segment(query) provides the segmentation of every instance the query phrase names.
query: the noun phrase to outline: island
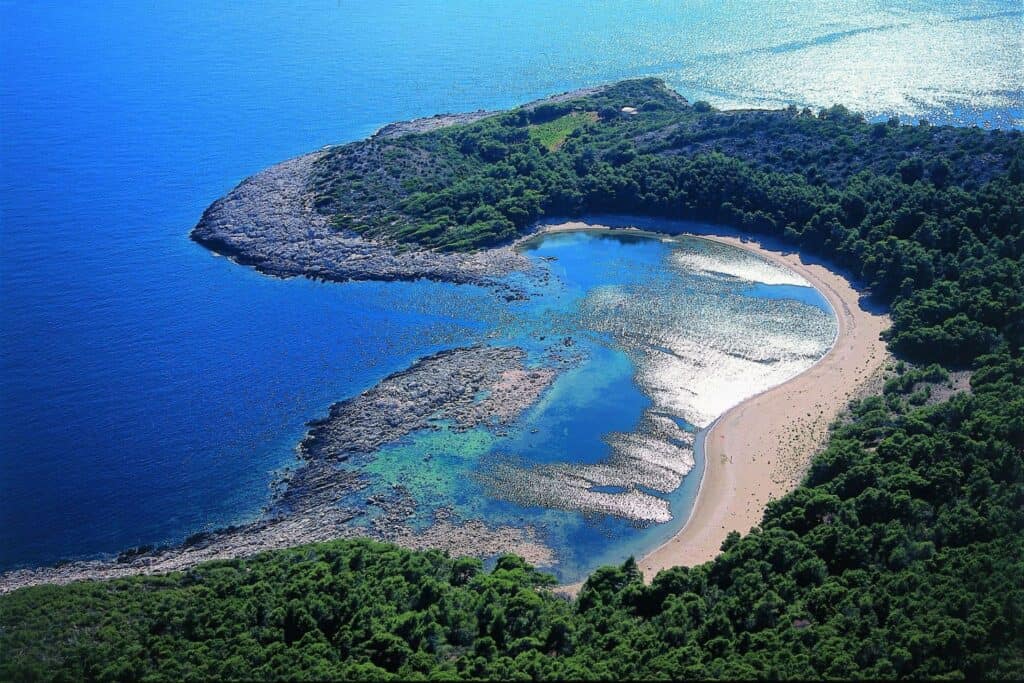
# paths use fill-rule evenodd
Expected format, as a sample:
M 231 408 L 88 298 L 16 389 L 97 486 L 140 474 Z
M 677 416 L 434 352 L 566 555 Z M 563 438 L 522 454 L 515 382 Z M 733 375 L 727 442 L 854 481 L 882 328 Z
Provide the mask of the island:
M 175 548 L 140 548 L 118 557 L 0 575 L 0 642 L 0 678 L 30 679 L 55 670 L 70 678 L 282 677 L 301 671 L 314 678 L 451 677 L 1014 677 L 1024 666 L 1024 512 L 1024 136 L 1019 132 L 867 120 L 844 108 L 721 111 L 684 98 L 656 79 L 638 79 L 567 93 L 500 112 L 443 115 L 385 127 L 366 140 L 324 148 L 261 171 L 209 206 L 191 233 L 196 243 L 268 275 L 338 281 L 427 279 L 485 287 L 509 303 L 528 295 L 511 277 L 544 278 L 544 266 L 524 257 L 518 247 L 541 231 L 587 228 L 699 233 L 758 253 L 800 273 L 826 296 L 840 324 L 834 347 L 806 373 L 729 409 L 705 434 L 706 477 L 690 521 L 677 536 L 645 557 L 597 570 L 567 598 L 542 571 L 550 552 L 534 529 L 453 524 L 441 515 L 429 533 L 403 526 L 403 493 L 366 503 L 377 508 L 370 540 L 350 537 L 346 515 L 361 514 L 332 503 L 361 484 L 345 465 L 424 424 L 426 407 L 458 425 L 498 428 L 538 401 L 556 373 L 526 363 L 520 347 L 466 346 L 423 358 L 314 420 L 300 448 L 300 465 L 285 478 L 264 517 L 251 524 L 204 534 Z M 557 361 L 572 366 L 572 346 Z

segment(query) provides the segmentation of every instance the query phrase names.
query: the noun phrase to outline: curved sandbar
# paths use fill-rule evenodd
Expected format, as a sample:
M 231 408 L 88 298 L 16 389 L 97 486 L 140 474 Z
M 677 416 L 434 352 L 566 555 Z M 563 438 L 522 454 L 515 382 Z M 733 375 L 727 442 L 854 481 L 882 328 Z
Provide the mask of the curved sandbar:
M 594 217 L 584 220 L 540 226 L 541 232 L 629 228 L 675 235 L 693 235 L 744 249 L 800 274 L 828 300 L 837 317 L 837 336 L 832 348 L 814 365 L 793 379 L 769 389 L 733 407 L 717 419 L 705 436 L 705 471 L 689 519 L 675 536 L 638 562 L 648 581 L 660 570 L 675 566 L 693 566 L 715 558 L 729 531 L 744 533 L 761 524 L 766 504 L 794 489 L 800 482 L 814 454 L 825 444 L 829 426 L 884 363 L 888 355 L 880 335 L 889 325 L 889 315 L 872 308 L 850 281 L 818 260 L 802 256 L 776 239 L 746 235 L 725 227 L 638 218 Z

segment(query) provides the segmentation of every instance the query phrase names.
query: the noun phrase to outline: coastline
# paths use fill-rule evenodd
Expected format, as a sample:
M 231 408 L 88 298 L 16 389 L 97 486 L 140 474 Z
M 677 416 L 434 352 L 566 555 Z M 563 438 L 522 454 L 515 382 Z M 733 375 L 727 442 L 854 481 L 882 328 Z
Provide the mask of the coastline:
M 798 486 L 813 456 L 824 446 L 830 425 L 862 387 L 884 364 L 889 356 L 879 334 L 889 326 L 889 316 L 862 301 L 862 295 L 845 276 L 821 260 L 803 256 L 777 239 L 749 235 L 724 227 L 666 220 L 617 216 L 590 216 L 574 221 L 553 221 L 538 227 L 538 233 L 580 230 L 639 230 L 665 235 L 695 236 L 746 250 L 798 273 L 827 299 L 837 319 L 837 336 L 831 348 L 818 362 L 796 377 L 741 402 L 717 418 L 707 430 L 704 442 L 705 466 L 696 500 L 683 527 L 670 539 L 637 561 L 648 582 L 662 569 L 700 564 L 719 555 L 721 543 L 732 530 L 745 534 L 761 523 L 766 505 Z M 565 586 L 570 593 L 579 586 Z
M 809 261 L 773 240 L 751 237 L 725 227 L 644 218 L 592 216 L 576 221 L 542 223 L 531 233 L 499 251 L 518 259 L 517 247 L 544 234 L 565 231 L 630 231 L 667 239 L 677 235 L 695 236 L 744 249 L 800 274 L 827 299 L 837 319 L 837 336 L 828 352 L 805 372 L 725 411 L 705 430 L 704 465 L 696 499 L 682 528 L 671 538 L 645 555 L 639 564 L 649 581 L 659 570 L 680 565 L 691 566 L 714 558 L 729 531 L 745 533 L 760 523 L 766 503 L 792 490 L 799 483 L 810 460 L 827 437 L 828 427 L 863 383 L 885 362 L 887 355 L 878 334 L 888 326 L 888 316 L 865 309 L 855 288 L 841 275 L 817 261 Z M 256 522 L 204 534 L 196 542 L 174 547 L 123 553 L 114 561 L 94 560 L 0 573 L 0 594 L 27 585 L 182 570 L 204 560 L 243 556 L 271 548 L 351 536 L 348 522 L 356 516 L 352 510 L 335 510 L 319 498 L 322 491 L 359 490 L 357 481 L 336 481 L 321 464 L 335 458 L 311 457 L 292 477 L 279 502 L 286 500 L 302 514 L 266 516 Z M 446 547 L 450 550 L 469 546 L 515 548 L 532 562 L 543 562 L 550 552 L 536 539 L 534 530 L 451 524 L 447 519 L 438 519 L 438 532 L 428 539 L 408 536 L 397 522 L 377 540 L 389 540 L 408 547 Z M 331 419 L 311 421 L 311 435 Z M 331 406 L 332 415 L 352 399 Z M 561 587 L 565 592 L 576 592 L 580 584 Z M 353 434 L 340 440 L 351 446 Z M 320 519 L 324 524 L 309 525 L 311 519 Z M 384 379 L 385 383 L 412 370 Z M 301 446 L 311 443 L 309 434 Z

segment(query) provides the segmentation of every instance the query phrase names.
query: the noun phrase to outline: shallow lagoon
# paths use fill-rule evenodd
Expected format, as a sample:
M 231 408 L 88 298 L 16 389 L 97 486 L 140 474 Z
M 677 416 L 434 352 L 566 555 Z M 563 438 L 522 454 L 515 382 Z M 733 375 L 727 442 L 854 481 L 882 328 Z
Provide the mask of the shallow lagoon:
M 69 500 L 93 504 L 46 510 L 24 482 L 7 501 L 14 552 L 2 562 L 7 567 L 114 551 L 139 543 L 180 541 L 180 529 L 212 528 L 218 518 L 238 522 L 255 518 L 270 500 L 269 482 L 295 461 L 291 451 L 305 431 L 303 421 L 320 417 L 329 403 L 352 396 L 431 352 L 479 343 L 525 348 L 533 367 L 553 366 L 560 372 L 551 387 L 515 423 L 494 429 L 454 430 L 444 423 L 383 447 L 362 470 L 372 484 L 341 505 L 365 509 L 367 497 L 401 488 L 417 503 L 411 527 L 428 527 L 441 509 L 456 521 L 482 520 L 490 526 L 529 526 L 557 559 L 551 569 L 564 581 L 575 581 L 597 566 L 643 553 L 667 539 L 684 523 L 696 495 L 703 466 L 697 433 L 726 407 L 803 371 L 826 351 L 835 334 L 835 322 L 823 297 L 799 278 L 744 251 L 697 238 L 667 238 L 620 232 L 547 233 L 523 246 L 547 277 L 513 276 L 527 299 L 510 302 L 483 288 L 426 282 L 329 284 L 266 278 L 222 259 L 210 259 L 209 270 L 220 280 L 225 314 L 214 319 L 164 310 L 169 325 L 187 325 L 198 348 L 226 345 L 225 336 L 238 335 L 238 355 L 217 359 L 196 355 L 190 368 L 135 368 L 164 390 L 143 400 L 127 386 L 107 398 L 109 414 L 80 414 L 72 404 L 61 418 L 65 426 L 121 449 L 115 463 L 97 473 L 84 458 L 64 463 L 64 487 L 70 466 L 82 478 L 107 477 L 110 487 L 67 490 Z M 167 440 L 148 453 L 132 447 L 133 431 L 115 417 L 134 413 L 157 424 L 184 411 L 190 421 L 189 441 Z M 194 478 L 214 472 L 222 478 L 166 491 L 132 488 L 136 471 L 153 478 L 161 468 L 182 468 Z M 236 440 L 221 454 L 202 448 L 201 435 L 233 428 L 242 414 L 257 433 L 234 432 Z M 202 405 L 191 403 L 198 382 L 212 398 L 224 381 L 249 387 L 242 405 L 231 391 Z M 292 314 L 258 326 L 263 306 Z M 105 511 L 104 525 L 83 536 L 76 532 Z M 35 508 L 46 525 L 28 525 L 25 512 Z M 90 390 L 105 392 L 120 379 L 111 375 Z M 174 498 L 181 505 L 150 507 L 148 501 Z M 38 351 L 59 354 L 58 338 Z M 226 376 L 214 370 L 223 362 L 235 369 Z M 44 473 L 44 459 L 23 468 Z M 180 487 L 183 471 L 165 480 Z M 372 511 L 353 524 L 372 524 Z M 248 460 L 228 456 L 232 450 L 248 454 Z
M 801 372 L 823 355 L 835 337 L 835 322 L 822 295 L 795 276 L 741 250 L 695 238 L 666 239 L 635 234 L 586 231 L 544 235 L 527 244 L 526 252 L 551 272 L 547 281 L 528 283 L 529 299 L 511 303 L 485 336 L 488 343 L 527 348 L 533 365 L 561 368 L 559 376 L 539 401 L 508 427 L 460 431 L 442 423 L 383 448 L 363 470 L 375 482 L 369 491 L 384 493 L 398 485 L 418 502 L 413 526 L 429 526 L 437 509 L 450 510 L 458 520 L 484 519 L 489 525 L 530 526 L 558 559 L 552 570 L 564 581 L 574 581 L 598 565 L 641 554 L 667 539 L 684 523 L 697 493 L 703 462 L 697 435 L 722 409 Z M 553 363 L 556 354 L 570 363 Z

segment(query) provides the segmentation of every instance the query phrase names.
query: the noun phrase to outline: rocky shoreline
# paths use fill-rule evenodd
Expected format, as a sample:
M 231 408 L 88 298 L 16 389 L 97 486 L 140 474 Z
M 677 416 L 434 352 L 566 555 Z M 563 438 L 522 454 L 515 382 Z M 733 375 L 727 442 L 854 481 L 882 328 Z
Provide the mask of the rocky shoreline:
M 500 430 L 536 402 L 558 373 L 553 367 L 529 367 L 523 349 L 480 345 L 439 352 L 389 376 L 364 393 L 332 405 L 326 418 L 311 422 L 308 434 L 297 447 L 299 462 L 276 486 L 275 496 L 263 515 L 253 522 L 192 536 L 181 546 L 133 549 L 111 559 L 70 562 L 51 567 L 13 570 L 0 575 L 0 594 L 28 586 L 185 570 L 203 561 L 249 556 L 263 551 L 341 538 L 368 537 L 413 549 L 436 548 L 460 555 L 487 557 L 513 552 L 540 566 L 552 566 L 556 557 L 534 527 L 490 526 L 480 519 L 460 519 L 445 507 L 433 510 L 433 520 L 425 529 L 412 526 L 418 505 L 408 490 L 395 484 L 387 492 L 370 494 L 371 480 L 362 470 L 378 449 L 420 430 L 448 428 L 459 430 L 478 428 Z
M 191 233 L 191 239 L 212 251 L 269 275 L 281 277 L 303 276 L 330 281 L 371 280 L 387 281 L 424 279 L 506 288 L 499 280 L 512 272 L 531 270 L 530 261 L 508 247 L 467 254 L 450 254 L 419 250 L 399 250 L 397 246 L 364 238 L 333 225 L 328 217 L 315 210 L 313 196 L 309 189 L 316 164 L 327 152 L 318 151 L 280 163 L 244 180 L 234 189 L 208 207 Z
M 351 150 L 348 170 L 357 174 L 377 169 L 379 154 L 388 141 L 407 135 L 425 133 L 449 126 L 469 124 L 502 112 L 481 110 L 474 112 L 438 115 L 385 125 L 366 140 L 348 145 L 331 146 L 276 164 L 246 179 L 207 208 L 189 236 L 209 250 L 268 275 L 280 277 L 302 276 L 329 281 L 371 280 L 386 281 L 425 279 L 491 287 L 510 300 L 523 296 L 502 279 L 514 271 L 535 272 L 535 265 L 509 245 L 468 253 L 448 253 L 416 248 L 364 237 L 332 221 L 328 214 L 318 209 L 317 178 L 324 161 L 337 151 Z M 562 93 L 523 105 L 524 110 L 596 94 L 607 86 L 601 86 Z
M 455 125 L 465 125 L 502 112 L 481 109 L 473 112 L 440 114 L 387 124 L 375 132 L 371 138 L 394 138 L 409 134 L 417 134 L 429 132 L 437 129 Z

